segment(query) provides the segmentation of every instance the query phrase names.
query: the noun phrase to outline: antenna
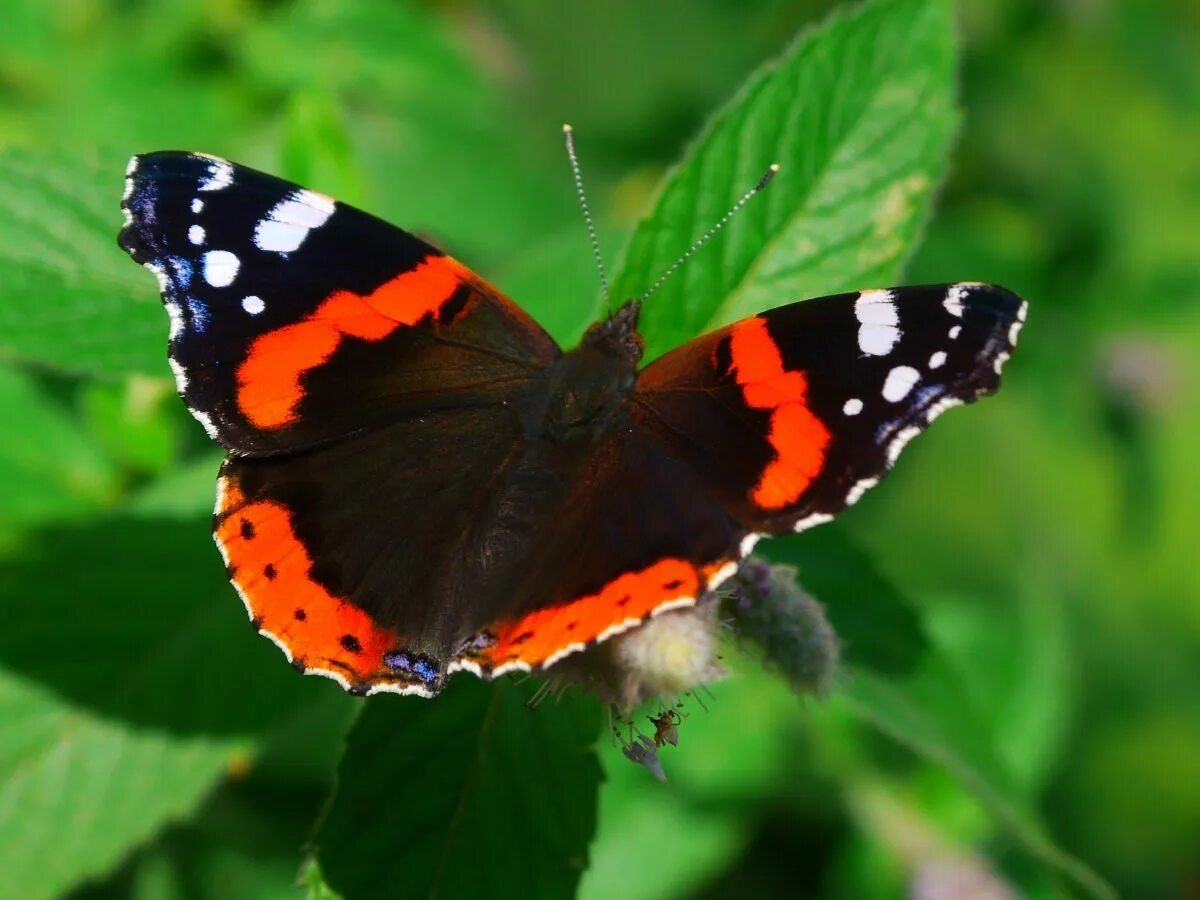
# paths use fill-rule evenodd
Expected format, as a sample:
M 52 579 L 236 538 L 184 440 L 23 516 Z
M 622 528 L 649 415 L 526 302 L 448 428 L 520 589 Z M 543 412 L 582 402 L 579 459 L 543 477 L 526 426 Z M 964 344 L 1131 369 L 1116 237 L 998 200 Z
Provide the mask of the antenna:
M 685 261 L 713 237 L 757 194 L 763 190 L 780 170 L 779 163 L 772 163 L 753 187 L 740 197 L 726 213 L 688 248 L 674 263 L 670 265 L 648 290 L 637 299 L 642 302 L 659 289 L 679 268 Z
M 595 226 L 584 188 L 582 176 L 574 145 L 573 128 L 568 124 L 564 124 L 563 129 L 566 147 L 573 175 L 593 254 L 606 303 L 611 313 L 612 305 L 608 282 Z

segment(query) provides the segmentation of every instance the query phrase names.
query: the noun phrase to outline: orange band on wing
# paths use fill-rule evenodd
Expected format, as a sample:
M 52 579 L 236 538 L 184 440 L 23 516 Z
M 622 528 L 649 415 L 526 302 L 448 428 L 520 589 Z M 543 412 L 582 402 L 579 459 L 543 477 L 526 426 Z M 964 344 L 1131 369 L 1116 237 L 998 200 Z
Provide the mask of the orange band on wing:
M 450 257 L 429 256 L 412 269 L 399 274 L 365 296 L 348 291 L 337 291 L 328 296 L 315 311 L 297 324 L 285 326 L 259 336 L 251 345 L 248 355 L 237 371 L 237 405 L 244 416 L 256 427 L 267 429 L 282 427 L 296 421 L 296 407 L 303 396 L 302 375 L 329 359 L 343 339 L 350 337 L 376 342 L 402 326 L 412 326 L 428 315 L 435 314 L 470 276 L 468 270 Z
M 748 407 L 771 411 L 770 428 L 767 439 L 776 457 L 768 464 L 750 495 L 753 502 L 763 509 L 780 509 L 796 501 L 821 470 L 830 438 L 829 430 L 809 409 L 806 401 L 807 381 L 803 372 L 786 370 L 778 347 L 770 335 L 764 318 L 756 317 L 741 322 L 732 328 L 730 348 L 731 367 Z
M 284 505 L 268 500 L 248 502 L 232 479 L 223 476 L 219 482 L 220 498 L 216 538 L 230 568 L 230 577 L 239 591 L 257 628 L 283 647 L 296 667 L 319 672 L 341 680 L 348 688 L 381 681 L 396 681 L 384 665 L 383 655 L 397 647 L 398 637 L 392 630 L 378 627 L 366 613 L 331 594 L 310 578 L 311 558 L 292 528 L 290 513 Z
M 696 568 L 685 560 L 666 558 L 645 569 L 620 576 L 596 593 L 559 605 L 535 611 L 519 619 L 503 623 L 494 628 L 496 641 L 471 660 L 496 674 L 510 668 L 534 669 L 553 663 L 560 657 L 633 626 L 675 601 L 694 601 L 703 588 Z

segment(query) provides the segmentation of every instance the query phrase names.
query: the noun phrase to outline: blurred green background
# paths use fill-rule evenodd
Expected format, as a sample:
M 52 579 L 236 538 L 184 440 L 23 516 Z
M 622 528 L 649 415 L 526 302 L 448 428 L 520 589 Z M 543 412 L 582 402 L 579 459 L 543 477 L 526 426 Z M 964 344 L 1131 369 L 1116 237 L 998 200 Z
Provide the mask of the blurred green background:
M 201 149 L 278 173 L 364 207 L 431 238 L 533 309 L 562 341 L 576 337 L 596 307 L 597 287 L 561 145 L 561 123 L 574 124 L 607 256 L 617 257 L 667 167 L 751 71 L 838 4 L 814 2 L 319 2 L 304 0 L 5 0 L 0 28 L 0 336 L 0 650 L 0 896 L 93 898 L 293 897 L 304 845 L 327 791 L 355 703 L 325 681 L 299 679 L 245 624 L 206 535 L 217 454 L 175 398 L 162 352 L 166 329 L 150 280 L 115 248 L 122 169 L 131 153 L 168 148 Z M 952 415 L 910 449 L 893 477 L 835 525 L 918 610 L 938 663 L 897 686 L 879 682 L 874 710 L 864 712 L 865 677 L 824 703 L 802 702 L 751 666 L 716 688 L 709 715 L 692 713 L 662 788 L 606 745 L 598 829 L 580 891 L 585 898 L 1073 896 L 1060 847 L 1130 897 L 1200 898 L 1200 8 L 1188 0 L 961 0 L 954 8 L 961 41 L 960 128 L 948 172 L 905 281 L 998 281 L 1031 300 L 1031 318 L 1000 395 L 968 413 Z M 104 317 L 135 295 L 146 310 L 103 363 Z M 62 328 L 41 339 L 22 335 L 33 314 Z M 929 719 L 960 742 L 922 739 Z M 1013 824 L 1008 808 L 1028 809 L 1041 825 Z M 47 197 L 74 219 L 41 215 Z M 57 289 L 88 303 L 54 307 Z M 81 346 L 99 363 L 71 364 Z

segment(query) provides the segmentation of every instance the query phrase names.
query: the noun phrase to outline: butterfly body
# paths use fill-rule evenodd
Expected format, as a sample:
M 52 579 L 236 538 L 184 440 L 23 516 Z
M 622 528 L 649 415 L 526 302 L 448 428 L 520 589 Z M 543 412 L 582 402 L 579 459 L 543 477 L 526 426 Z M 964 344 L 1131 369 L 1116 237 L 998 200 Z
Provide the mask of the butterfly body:
M 641 342 L 636 330 L 637 306 L 631 303 L 607 319 L 589 329 L 578 347 L 564 355 L 546 370 L 543 386 L 535 398 L 526 424 L 530 437 L 566 446 L 575 445 L 591 446 L 601 441 L 607 434 L 628 424 L 628 404 L 636 385 L 638 362 L 641 356 Z
M 994 391 L 1025 316 L 1024 302 L 1002 288 L 964 283 L 861 292 L 792 303 L 716 330 L 644 365 L 636 301 L 590 327 L 577 347 L 564 352 L 529 315 L 461 264 L 398 227 L 269 175 L 199 154 L 164 152 L 135 158 L 128 174 L 121 246 L 158 276 L 171 322 L 169 356 L 183 401 L 228 454 L 219 478 L 214 534 L 251 619 L 301 670 L 330 676 L 355 693 L 394 692 L 432 696 L 461 668 L 489 678 L 513 670 L 540 670 L 665 612 L 694 604 L 728 578 L 760 537 L 816 526 L 843 511 L 887 473 L 905 444 L 945 409 Z

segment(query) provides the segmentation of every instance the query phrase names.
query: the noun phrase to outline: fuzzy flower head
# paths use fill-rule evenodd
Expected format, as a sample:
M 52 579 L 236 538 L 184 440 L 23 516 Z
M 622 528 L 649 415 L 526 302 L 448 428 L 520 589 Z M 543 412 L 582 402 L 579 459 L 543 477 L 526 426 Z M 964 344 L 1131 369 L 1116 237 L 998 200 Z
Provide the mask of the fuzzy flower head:
M 551 671 L 561 682 L 579 684 L 594 692 L 601 699 L 625 715 L 647 701 L 670 701 L 725 676 L 726 672 L 718 663 L 718 646 L 721 629 L 716 599 L 708 597 L 691 607 L 668 611 L 651 619 L 645 624 L 583 653 L 566 659 Z

